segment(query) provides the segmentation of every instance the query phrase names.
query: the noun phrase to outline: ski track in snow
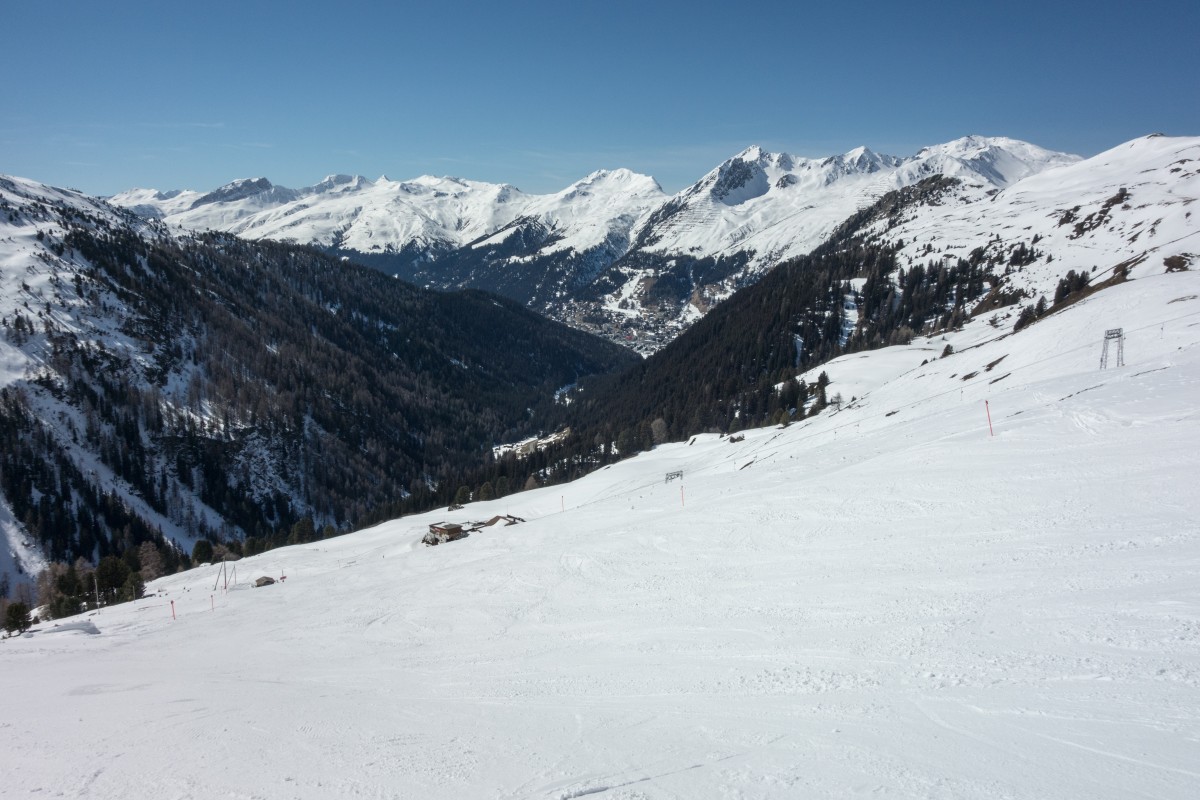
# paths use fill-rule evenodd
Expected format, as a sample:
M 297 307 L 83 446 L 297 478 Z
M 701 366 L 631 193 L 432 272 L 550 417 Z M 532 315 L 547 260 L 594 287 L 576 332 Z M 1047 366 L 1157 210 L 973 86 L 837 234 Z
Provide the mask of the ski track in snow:
M 0 642 L 3 796 L 230 798 L 694 798 L 698 797 L 1191 798 L 1200 795 L 1200 468 L 1200 301 L 1170 302 L 1200 292 L 1200 275 L 1151 275 L 1103 291 L 1012 336 L 1000 336 L 981 320 L 945 337 L 839 359 L 821 367 L 850 404 L 787 427 L 752 430 L 737 444 L 710 434 L 656 449 L 575 482 L 395 521 L 337 539 L 273 551 L 238 563 L 236 585 L 214 592 L 214 568 L 200 568 L 151 583 L 154 596 Z M 431 521 L 484 519 L 504 512 L 529 520 L 433 548 L 417 544 Z M 1096 370 L 1103 330 L 1126 328 L 1126 367 Z M 272 587 L 248 588 L 258 575 L 288 576 Z

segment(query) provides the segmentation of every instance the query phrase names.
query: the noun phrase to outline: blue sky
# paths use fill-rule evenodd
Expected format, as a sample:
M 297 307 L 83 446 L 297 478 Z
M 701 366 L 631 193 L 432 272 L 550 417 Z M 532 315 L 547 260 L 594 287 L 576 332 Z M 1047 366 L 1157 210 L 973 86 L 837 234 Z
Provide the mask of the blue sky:
M 5 3 L 5 74 L 0 86 L 0 171 L 103 195 L 134 187 L 210 189 L 235 178 L 265 176 L 285 186 L 307 186 L 334 172 L 405 178 L 433 174 L 511 183 L 528 192 L 553 192 L 596 169 L 626 167 L 656 176 L 667 191 L 677 191 L 750 143 L 807 156 L 824 156 L 862 145 L 899 156 L 970 133 L 1013 137 L 1088 156 L 1145 133 L 1200 136 L 1200 2 L 852 2 L 593 2 L 424 3 L 208 2 L 61 1 Z

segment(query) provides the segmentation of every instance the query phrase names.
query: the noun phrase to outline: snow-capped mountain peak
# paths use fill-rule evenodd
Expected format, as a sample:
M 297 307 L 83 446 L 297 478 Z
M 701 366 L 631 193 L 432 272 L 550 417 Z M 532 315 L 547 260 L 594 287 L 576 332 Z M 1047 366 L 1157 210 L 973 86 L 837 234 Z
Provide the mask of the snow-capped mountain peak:
M 753 161 L 757 161 L 771 154 L 758 144 L 753 144 L 734 156 L 731 160 Z
M 810 251 L 847 216 L 887 192 L 938 173 L 1000 188 L 1049 167 L 1072 163 L 1079 157 L 1049 151 L 1018 140 L 969 136 L 942 145 L 926 148 L 908 159 L 877 153 L 864 146 L 820 160 L 767 152 L 755 145 L 732 157 L 672 199 L 670 213 L 653 215 L 637 233 L 642 242 L 652 242 L 653 252 L 717 256 L 735 251 L 753 251 L 752 263 L 762 270 L 782 259 Z
M 626 168 L 606 169 L 596 170 L 584 178 L 574 183 L 560 194 L 583 188 L 608 187 L 614 190 L 621 190 L 635 192 L 654 191 L 662 195 L 663 191 L 656 180 L 650 176 L 634 172 Z
M 912 164 L 925 167 L 924 172 L 977 180 L 981 178 L 994 187 L 1004 188 L 1022 179 L 1047 169 L 1080 161 L 1079 156 L 1051 151 L 1026 142 L 1006 137 L 987 137 L 971 135 L 940 145 L 924 148 L 911 159 Z
M 238 179 L 200 197 L 194 201 L 192 208 L 219 203 L 236 203 L 253 199 L 259 205 L 276 204 L 294 199 L 298 193 L 293 190 L 276 186 L 264 177 L 249 179 Z
M 356 175 L 334 174 L 326 177 L 320 182 L 311 187 L 308 191 L 314 194 L 333 192 L 345 192 L 361 190 L 373 186 L 373 182 L 362 176 Z

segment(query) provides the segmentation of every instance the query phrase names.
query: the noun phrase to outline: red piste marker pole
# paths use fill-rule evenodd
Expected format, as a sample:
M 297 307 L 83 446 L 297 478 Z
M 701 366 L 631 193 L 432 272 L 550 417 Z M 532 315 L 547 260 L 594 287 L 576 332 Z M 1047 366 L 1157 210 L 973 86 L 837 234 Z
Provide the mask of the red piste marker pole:
M 989 427 L 989 435 L 994 437 L 994 432 L 992 426 L 992 422 L 990 416 L 990 408 L 989 404 L 987 400 L 985 400 L 985 410 L 987 414 L 988 423 Z
M 685 503 L 684 488 L 682 483 L 680 487 L 681 499 L 681 507 L 685 507 Z
M 211 593 L 210 596 L 210 600 L 211 610 L 215 612 L 215 601 L 214 597 Z

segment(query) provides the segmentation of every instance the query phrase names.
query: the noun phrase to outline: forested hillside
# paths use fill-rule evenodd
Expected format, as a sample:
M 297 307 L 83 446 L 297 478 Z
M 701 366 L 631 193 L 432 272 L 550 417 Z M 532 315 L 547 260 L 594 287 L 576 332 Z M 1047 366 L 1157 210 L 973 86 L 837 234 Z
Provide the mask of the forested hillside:
M 207 538 L 253 549 L 349 529 L 378 507 L 416 493 L 427 502 L 458 489 L 449 478 L 484 459 L 493 446 L 561 423 L 554 392 L 586 375 L 626 367 L 638 359 L 623 349 L 540 317 L 512 302 L 479 292 L 433 293 L 305 248 L 210 234 L 177 238 L 67 193 L 6 181 L 3 211 L 5 249 L 3 339 L 6 385 L 0 391 L 0 482 L 13 519 L 58 562 L 134 552 L 149 540 L 165 557 L 169 538 L 190 554 L 192 541 Z

